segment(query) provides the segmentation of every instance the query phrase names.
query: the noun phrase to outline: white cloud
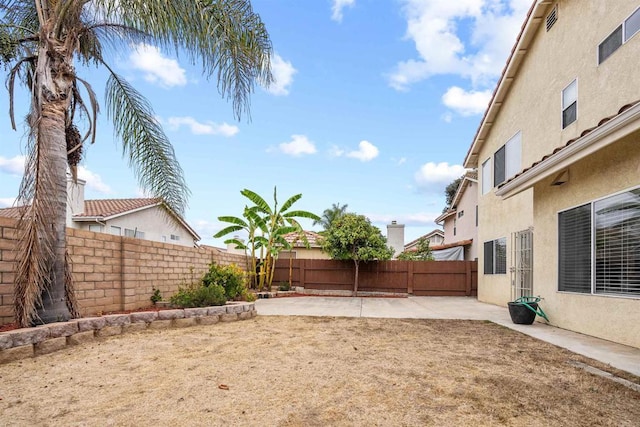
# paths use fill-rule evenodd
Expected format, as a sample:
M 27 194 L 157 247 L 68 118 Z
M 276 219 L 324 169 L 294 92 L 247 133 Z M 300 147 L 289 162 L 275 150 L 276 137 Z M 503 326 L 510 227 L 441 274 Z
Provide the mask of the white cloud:
M 112 193 L 112 190 L 108 185 L 103 182 L 101 176 L 89 170 L 83 166 L 78 166 L 78 177 L 86 182 L 86 187 L 94 190 L 100 193 L 107 194 Z
M 26 157 L 21 155 L 11 158 L 7 158 L 0 156 L 0 171 L 4 173 L 16 176 L 23 176 L 24 172 Z
M 353 7 L 355 4 L 355 0 L 333 0 L 332 9 L 332 15 L 331 19 L 337 22 L 341 22 L 343 17 L 343 10 L 347 7 Z
M 315 154 L 317 150 L 314 143 L 308 139 L 305 135 L 292 135 L 292 140 L 289 142 L 279 144 L 279 149 L 284 153 L 291 156 L 298 157 L 307 154 Z
M 183 117 L 170 117 L 167 121 L 170 129 L 175 130 L 179 129 L 181 126 L 185 126 L 189 127 L 191 132 L 196 135 L 221 135 L 227 137 L 233 136 L 239 132 L 239 128 L 234 125 L 230 125 L 226 123 L 219 124 L 209 121 L 202 123 L 189 116 Z
M 484 113 L 492 96 L 492 90 L 476 91 L 472 90 L 468 91 L 456 86 L 453 86 L 448 89 L 446 93 L 442 96 L 442 100 L 445 106 L 455 111 L 462 116 L 470 116 Z
M 276 96 L 287 95 L 289 94 L 289 88 L 293 81 L 293 76 L 298 72 L 289 61 L 285 61 L 281 56 L 275 53 L 271 59 L 271 69 L 274 80 L 266 90 L 268 92 Z
M 435 75 L 452 74 L 471 79 L 473 86 L 490 86 L 500 74 L 526 14 L 531 4 L 531 0 L 402 0 L 404 13 L 407 20 L 406 38 L 415 42 L 418 57 L 398 63 L 395 70 L 389 75 L 389 85 L 398 90 L 408 90 L 410 85 Z M 462 30 L 459 25 L 462 20 L 465 25 Z M 466 31 L 471 31 L 467 38 Z
M 341 148 L 336 145 L 332 145 L 332 146 L 329 151 L 329 155 L 333 157 L 340 157 L 344 155 L 345 151 L 345 150 Z
M 399 166 L 403 165 L 407 161 L 406 157 L 402 157 L 398 159 L 391 159 L 397 164 L 395 165 Z
M 438 193 L 439 192 L 444 192 L 445 187 L 452 181 L 463 175 L 465 170 L 463 166 L 459 165 L 450 165 L 446 162 L 437 163 L 429 162 L 423 165 L 422 165 L 418 172 L 415 173 L 414 178 L 417 186 L 419 190 Z
M 16 200 L 15 198 L 0 198 L 0 208 L 10 207 L 14 207 L 13 206 Z
M 357 150 L 351 151 L 346 154 L 347 157 L 355 158 L 363 162 L 369 161 L 377 157 L 379 153 L 378 148 L 369 142 L 364 140 L 359 143 L 359 149 Z
M 185 74 L 185 70 L 181 68 L 176 60 L 165 57 L 155 46 L 139 43 L 134 49 L 129 58 L 133 67 L 144 72 L 144 79 L 152 83 L 157 83 L 164 87 L 181 86 L 186 85 L 187 81 Z

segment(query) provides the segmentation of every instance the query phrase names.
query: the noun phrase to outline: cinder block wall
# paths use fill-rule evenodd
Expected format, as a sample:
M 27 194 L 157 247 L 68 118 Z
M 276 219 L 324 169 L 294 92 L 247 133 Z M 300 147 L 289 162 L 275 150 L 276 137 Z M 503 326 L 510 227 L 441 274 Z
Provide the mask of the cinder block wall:
M 178 290 L 179 286 L 196 281 L 203 275 L 212 261 L 225 265 L 234 263 L 244 269 L 247 264 L 244 255 L 230 254 L 215 248 L 206 246 L 194 248 L 98 233 L 83 230 L 67 228 L 67 247 L 72 260 L 72 272 L 81 315 L 86 316 L 103 312 L 130 310 L 149 306 L 153 288 L 159 289 L 163 297 L 167 299 Z M 13 289 L 15 277 L 15 251 L 17 240 L 17 220 L 0 217 L 0 324 L 13 322 Z

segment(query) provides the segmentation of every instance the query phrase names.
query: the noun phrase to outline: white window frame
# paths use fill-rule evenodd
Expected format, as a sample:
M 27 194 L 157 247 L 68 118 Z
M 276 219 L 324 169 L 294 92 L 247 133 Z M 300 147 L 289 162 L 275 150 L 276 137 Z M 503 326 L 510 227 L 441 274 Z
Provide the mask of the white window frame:
M 614 297 L 621 298 L 640 299 L 640 295 L 620 293 L 597 292 L 596 249 L 596 228 L 595 207 L 597 203 L 617 196 L 628 192 L 640 190 L 640 186 L 636 186 L 595 199 L 557 212 L 557 218 L 561 213 L 570 211 L 585 205 L 590 205 L 590 210 L 591 246 L 589 255 L 591 260 L 590 265 L 590 273 L 591 279 L 590 288 L 590 292 L 581 292 L 564 290 L 560 290 L 560 256 L 558 256 L 558 264 L 557 268 L 558 274 L 558 282 L 556 285 L 557 292 L 562 293 L 585 295 L 590 295 L 604 297 Z M 558 245 L 560 242 L 560 229 L 558 223 Z
M 578 107 L 579 87 L 577 78 L 576 78 L 566 85 L 561 92 L 561 129 L 563 130 L 570 126 L 578 121 L 579 116 Z M 565 125 L 564 122 L 564 115 L 565 111 L 571 107 L 575 102 L 575 118 L 572 122 Z M 575 84 L 575 97 L 574 101 L 565 106 L 565 91 L 570 88 L 570 87 Z
M 522 132 L 518 131 L 502 146 L 495 152 L 497 153 L 504 148 L 504 180 L 500 182 L 493 182 L 497 186 L 507 181 L 520 172 L 522 161 Z M 496 169 L 496 157 L 495 153 L 493 157 L 494 161 L 494 172 Z M 493 180 L 495 181 L 495 175 Z
M 117 226 L 110 226 L 110 234 L 113 235 L 120 236 L 122 235 L 122 231 L 121 227 Z M 117 232 L 117 233 L 115 232 L 116 230 Z
M 640 32 L 640 25 L 634 33 L 627 37 L 627 24 L 630 19 L 634 17 L 634 15 L 638 14 L 638 19 L 640 19 L 640 5 L 630 14 L 623 20 L 621 24 L 615 26 L 615 28 L 604 37 L 598 44 L 596 48 L 596 53 L 597 65 L 601 65 L 619 49 L 636 35 Z M 620 26 L 621 28 L 621 44 L 608 56 L 604 60 L 600 61 L 600 47 L 604 41 L 608 39 Z
M 100 224 L 90 224 L 89 227 L 89 231 L 94 232 L 102 233 L 103 231 L 103 226 Z
M 489 193 L 493 187 L 492 182 L 493 179 L 492 174 L 492 166 L 491 157 L 482 163 L 482 193 L 483 195 Z

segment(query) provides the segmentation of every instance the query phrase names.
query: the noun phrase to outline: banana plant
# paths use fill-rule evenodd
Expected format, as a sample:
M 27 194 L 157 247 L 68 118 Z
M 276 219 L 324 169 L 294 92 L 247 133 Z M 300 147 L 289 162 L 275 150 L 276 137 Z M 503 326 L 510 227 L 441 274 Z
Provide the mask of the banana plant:
M 240 249 L 246 247 L 247 255 L 250 251 L 253 259 L 252 272 L 257 275 L 253 283 L 258 290 L 270 289 L 275 271 L 275 263 L 280 252 L 291 247 L 284 237 L 288 233 L 303 230 L 297 218 L 305 218 L 318 221 L 320 217 L 313 213 L 302 210 L 289 210 L 303 195 L 297 194 L 289 198 L 279 208 L 276 187 L 274 187 L 273 198 L 273 208 L 259 195 L 251 190 L 245 189 L 241 191 L 242 195 L 251 201 L 254 205 L 250 207 L 245 207 L 244 214 L 245 220 L 235 217 L 221 217 L 217 219 L 234 224 L 217 233 L 214 237 L 218 238 L 230 233 L 242 230 L 248 232 L 248 241 L 246 246 L 237 239 L 230 239 L 224 243 L 233 243 Z

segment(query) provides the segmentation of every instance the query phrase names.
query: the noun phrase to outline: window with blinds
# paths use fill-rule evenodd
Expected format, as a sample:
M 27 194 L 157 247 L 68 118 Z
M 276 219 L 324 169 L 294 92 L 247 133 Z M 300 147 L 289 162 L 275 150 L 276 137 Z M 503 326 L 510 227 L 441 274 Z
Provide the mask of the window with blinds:
M 640 187 L 566 211 L 559 213 L 559 291 L 632 296 L 640 296 Z
M 629 191 L 594 203 L 595 237 L 595 292 L 610 294 L 630 294 L 640 296 L 640 189 Z
M 484 242 L 484 274 L 506 274 L 506 238 L 501 238 L 495 240 Z
M 591 289 L 591 203 L 559 213 L 559 291 L 590 293 Z

